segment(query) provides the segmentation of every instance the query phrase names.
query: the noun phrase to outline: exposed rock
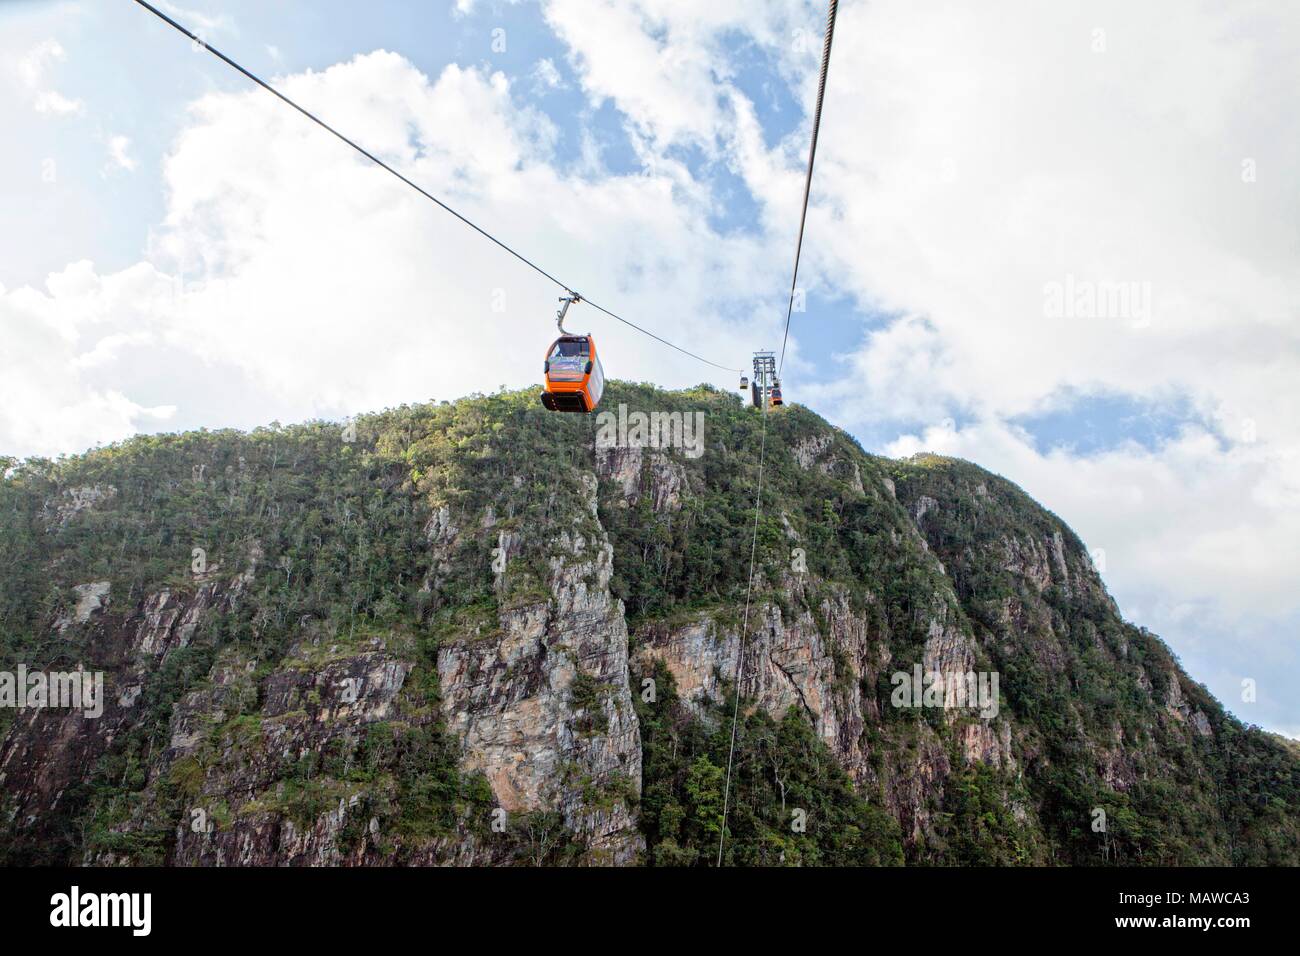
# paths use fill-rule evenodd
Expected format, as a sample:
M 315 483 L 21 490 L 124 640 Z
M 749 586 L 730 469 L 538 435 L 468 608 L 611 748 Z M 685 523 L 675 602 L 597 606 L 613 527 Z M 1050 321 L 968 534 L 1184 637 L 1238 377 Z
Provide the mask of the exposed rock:
M 596 472 L 599 477 L 616 485 L 625 503 L 633 507 L 645 492 L 649 493 L 654 511 L 658 513 L 678 511 L 681 506 L 681 494 L 686 480 L 685 467 L 664 451 L 634 447 L 609 447 L 597 446 L 595 450 Z
M 206 614 L 219 608 L 229 608 L 233 587 L 213 581 L 187 596 L 164 590 L 148 597 L 128 618 L 111 620 L 98 609 L 87 614 L 84 622 L 94 628 L 87 656 L 105 671 L 104 710 L 99 718 L 87 718 L 80 710 L 30 709 L 20 713 L 7 737 L 0 743 L 0 772 L 4 779 L 4 789 L 26 828 L 41 833 L 45 816 L 56 807 L 63 790 L 81 780 L 118 735 L 134 723 L 143 686 L 170 653 L 187 644 Z M 96 584 L 86 594 L 100 593 Z
M 834 436 L 830 432 L 802 439 L 794 445 L 791 451 L 796 463 L 805 471 L 815 467 L 823 474 L 846 481 L 859 493 L 866 494 L 862 481 L 860 467 L 856 461 L 836 455 L 824 457 L 834 444 Z
M 832 434 L 828 433 L 803 439 L 792 448 L 792 454 L 795 460 L 802 469 L 809 470 L 817 460 L 830 446 L 833 439 Z
M 113 485 L 97 485 L 68 488 L 55 500 L 46 503 L 44 516 L 48 526 L 62 528 L 75 518 L 84 512 L 94 510 L 116 496 L 118 490 Z
M 1004 568 L 1030 581 L 1039 592 L 1052 585 L 1052 572 L 1049 564 L 1047 551 L 1037 539 L 1008 538 L 1003 539 L 1006 556 Z
M 627 802 L 616 797 L 624 788 L 639 793 L 641 773 L 640 738 L 627 680 L 627 634 L 622 603 L 609 594 L 613 549 L 603 535 L 595 541 L 564 532 L 554 541 L 549 601 L 501 612 L 499 636 L 453 642 L 439 650 L 438 668 L 448 729 L 463 744 L 466 768 L 484 772 L 502 808 L 512 812 L 558 808 L 570 828 L 587 838 L 595 861 L 630 863 L 644 846 Z M 597 791 L 614 795 L 608 800 L 589 805 L 581 788 L 569 785 L 570 766 Z M 592 701 L 578 700 L 578 681 L 589 690 Z M 595 496 L 594 484 L 585 484 L 583 493 Z
M 88 622 L 92 614 L 102 609 L 107 604 L 107 600 L 110 590 L 110 582 L 103 581 L 74 586 L 77 597 L 77 603 L 74 613 L 75 622 L 83 624 Z
M 981 762 L 1013 772 L 1018 768 L 1012 751 L 1011 726 L 1006 720 L 994 721 L 968 718 L 961 723 L 958 729 L 965 759 L 969 763 Z
M 294 805 L 281 780 L 285 767 L 337 748 L 344 752 L 370 728 L 400 715 L 399 695 L 413 664 L 394 655 L 383 639 L 373 638 L 358 647 L 342 646 L 324 637 L 307 638 L 292 647 L 288 663 L 257 683 L 253 663 L 231 655 L 215 668 L 211 686 L 188 694 L 175 708 L 167 757 L 170 767 L 184 767 L 216 743 L 221 757 L 207 765 L 176 833 L 175 863 L 182 865 L 332 865 L 360 861 L 374 845 L 360 840 L 351 848 L 343 846 L 342 831 L 361 811 L 367 789 L 360 784 L 331 780 L 323 785 L 336 803 L 308 821 L 284 811 Z M 262 697 L 263 703 L 256 715 L 241 724 L 237 719 Z
M 1178 675 L 1174 673 L 1169 675 L 1165 706 L 1166 712 L 1178 722 L 1189 725 L 1194 732 L 1201 736 L 1212 736 L 1213 731 L 1208 719 L 1200 709 L 1193 706 L 1183 695 Z
M 450 508 L 444 504 L 435 509 L 423 530 L 426 539 L 432 544 L 445 544 L 454 539 L 458 531 L 451 519 Z
M 857 462 L 851 462 L 852 475 L 850 482 L 854 489 L 861 494 L 866 494 L 866 490 L 863 483 L 860 468 Z

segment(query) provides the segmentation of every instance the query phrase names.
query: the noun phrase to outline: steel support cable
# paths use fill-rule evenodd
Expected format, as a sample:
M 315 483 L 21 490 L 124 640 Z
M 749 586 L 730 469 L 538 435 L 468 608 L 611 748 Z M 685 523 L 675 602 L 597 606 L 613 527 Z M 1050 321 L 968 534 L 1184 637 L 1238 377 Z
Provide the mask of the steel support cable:
M 133 0 L 139 5 L 235 70 L 410 187 L 467 226 L 577 299 L 584 302 L 613 319 L 677 351 L 712 367 L 731 372 L 742 372 L 743 370 L 718 364 L 671 342 L 582 296 L 571 287 L 457 211 L 361 146 L 282 93 L 199 36 L 145 0 Z
M 743 661 L 748 618 L 750 609 L 756 554 L 757 539 L 762 503 L 762 486 L 764 470 L 767 415 L 769 403 L 768 389 L 765 385 L 761 391 L 763 402 L 759 468 L 755 507 L 755 517 L 752 538 L 745 606 L 741 631 L 739 637 L 733 708 L 733 716 L 724 792 L 723 822 L 720 832 L 717 865 L 721 868 L 729 807 L 729 794 L 737 732 Z
M 729 796 L 737 733 L 741 682 L 747 631 L 747 624 L 752 595 L 758 530 L 761 511 L 767 416 L 770 397 L 765 386 L 762 391 L 763 397 L 762 432 L 753 536 L 751 543 L 751 555 L 742 628 L 739 636 L 732 724 L 724 792 L 724 805 L 717 860 L 717 866 L 722 866 L 729 807 Z M 783 364 L 791 319 L 807 213 L 813 169 L 829 65 L 838 0 L 829 0 L 829 5 L 809 154 L 790 296 L 782 344 L 781 357 L 776 376 L 778 381 Z
M 838 0 L 830 0 L 811 135 L 811 142 L 806 173 L 801 214 L 787 314 L 778 369 L 778 380 L 783 367 L 796 289 L 810 195 L 810 191 L 829 66 L 833 36 L 838 4 Z

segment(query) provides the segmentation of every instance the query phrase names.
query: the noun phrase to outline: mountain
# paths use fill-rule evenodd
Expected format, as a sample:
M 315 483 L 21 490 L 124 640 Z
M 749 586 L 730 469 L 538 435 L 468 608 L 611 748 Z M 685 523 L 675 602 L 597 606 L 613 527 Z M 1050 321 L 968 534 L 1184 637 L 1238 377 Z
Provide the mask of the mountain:
M 0 665 L 6 673 L 103 673 L 102 715 L 57 708 L 0 709 L 0 862 L 134 864 L 713 864 L 717 856 L 734 712 L 737 722 L 724 856 L 735 864 L 1294 864 L 1300 861 L 1300 760 L 1293 745 L 1230 717 L 1155 635 L 1122 620 L 1076 534 L 1012 484 L 967 462 L 927 455 L 898 462 L 873 456 L 807 409 L 790 405 L 767 415 L 762 508 L 754 524 L 763 416 L 707 386 L 682 392 L 611 382 L 599 417 L 546 413 L 532 390 L 401 408 L 347 422 L 143 437 L 57 461 L 0 462 Z M 638 412 L 681 413 L 678 447 L 637 447 Z M 752 599 L 745 608 L 751 547 L 757 548 Z

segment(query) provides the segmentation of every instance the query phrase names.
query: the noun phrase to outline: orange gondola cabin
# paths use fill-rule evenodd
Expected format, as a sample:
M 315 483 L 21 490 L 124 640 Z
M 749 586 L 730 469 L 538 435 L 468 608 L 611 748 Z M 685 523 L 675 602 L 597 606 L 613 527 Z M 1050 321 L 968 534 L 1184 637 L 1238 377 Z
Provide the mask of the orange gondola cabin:
M 603 371 L 592 335 L 565 334 L 559 337 L 551 346 L 544 364 L 546 388 L 541 395 L 542 404 L 551 411 L 589 413 L 596 408 L 602 397 L 605 381 Z

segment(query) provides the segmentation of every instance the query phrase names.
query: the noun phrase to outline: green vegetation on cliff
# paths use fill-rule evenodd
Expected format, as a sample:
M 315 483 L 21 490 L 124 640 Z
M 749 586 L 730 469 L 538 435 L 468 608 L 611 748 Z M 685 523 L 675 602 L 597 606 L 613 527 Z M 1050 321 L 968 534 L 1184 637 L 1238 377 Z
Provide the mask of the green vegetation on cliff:
M 816 737 L 802 713 L 792 707 L 778 721 L 761 711 L 747 711 L 738 723 L 726 840 L 723 844 L 725 865 L 764 866 L 874 866 L 902 864 L 903 850 L 898 824 L 884 809 L 859 795 L 829 749 Z M 657 701 L 638 706 L 644 759 L 641 810 L 649 861 L 656 866 L 715 865 L 722 827 L 725 772 L 729 760 L 734 696 L 715 704 L 703 720 L 691 717 L 678 698 L 672 676 L 660 662 L 650 672 L 657 686 Z
M 500 639 L 503 615 L 550 601 L 555 527 L 614 549 L 610 592 L 626 604 L 643 763 L 640 799 L 625 781 L 584 781 L 596 807 L 621 802 L 635 809 L 651 865 L 708 865 L 716 851 L 734 697 L 683 701 L 669 672 L 646 656 L 645 634 L 700 618 L 735 633 L 744 604 L 759 466 L 760 416 L 729 394 L 705 387 L 679 392 L 611 382 L 604 405 L 706 414 L 704 455 L 666 454 L 675 503 L 657 507 L 652 463 L 638 460 L 640 493 L 630 497 L 603 475 L 594 513 L 582 503 L 597 465 L 592 417 L 546 414 L 531 390 L 385 411 L 353 422 L 142 437 L 59 461 L 0 461 L 0 669 L 76 667 L 126 673 L 126 641 L 157 608 L 203 606 L 190 635 L 147 669 L 121 731 L 81 752 L 21 738 L 12 709 L 0 710 L 0 741 L 34 748 L 22 761 L 62 761 L 70 783 L 33 829 L 16 807 L 19 772 L 0 783 L 0 862 L 170 862 L 196 800 L 209 810 L 218 831 L 258 812 L 303 827 L 345 804 L 338 851 L 368 862 L 402 861 L 418 850 L 453 859 L 457 847 L 492 843 L 493 788 L 481 773 L 466 772 L 440 706 L 438 650 L 455 641 Z M 812 621 L 834 670 L 820 702 L 770 713 L 741 701 L 726 856 L 732 864 L 1300 863 L 1300 759 L 1292 748 L 1234 719 L 1184 673 L 1160 639 L 1121 620 L 1071 531 L 1012 485 L 968 463 L 928 456 L 897 463 L 873 456 L 802 407 L 769 414 L 754 603 L 774 606 L 783 625 Z M 891 707 L 889 675 L 921 661 L 937 625 L 969 644 L 975 665 L 998 672 L 1011 761 L 976 759 L 962 725 L 937 712 Z M 286 756 L 266 742 L 328 719 L 316 685 L 283 714 L 268 715 L 272 687 L 370 652 L 411 664 L 393 712 L 361 733 L 330 737 Z M 494 862 L 568 863 L 582 858 L 583 841 L 546 810 L 522 815 Z M 584 716 L 573 733 L 582 743 L 608 734 L 607 688 L 578 670 L 565 702 Z M 187 701 L 202 698 L 221 715 L 185 758 L 169 753 Z M 108 582 L 108 613 L 79 621 L 80 585 Z M 813 730 L 817 707 L 837 709 L 841 735 L 833 743 Z M 660 694 L 652 706 L 638 697 L 636 679 L 653 675 Z M 832 614 L 852 618 L 855 634 L 833 637 Z M 510 574 L 492 573 L 495 548 L 508 552 Z M 246 674 L 247 693 L 231 697 L 233 672 Z M 725 689 L 735 677 L 724 660 L 716 676 Z M 234 781 L 256 793 L 217 793 Z M 835 748 L 858 755 L 847 768 Z
M 1165 644 L 1145 630 L 1123 621 L 1097 578 L 1083 545 L 1064 523 L 1010 483 L 965 461 L 927 455 L 892 464 L 900 500 L 915 503 L 927 498 L 943 505 L 926 509 L 919 524 L 932 550 L 944 565 L 979 641 L 987 647 L 1001 676 L 1003 694 L 1025 728 L 1032 760 L 1025 770 L 1026 783 L 1038 807 L 1048 859 L 1054 862 L 1273 865 L 1296 862 L 1300 843 L 1300 764 L 1273 738 L 1230 717 L 1204 687 L 1188 679 Z M 1038 593 L 1007 562 L 1011 542 L 1043 541 L 1044 567 L 1051 571 L 1051 583 Z M 1100 844 L 1091 824 L 1103 809 L 1107 827 Z M 1050 553 L 1053 540 L 1059 541 L 1059 558 Z

